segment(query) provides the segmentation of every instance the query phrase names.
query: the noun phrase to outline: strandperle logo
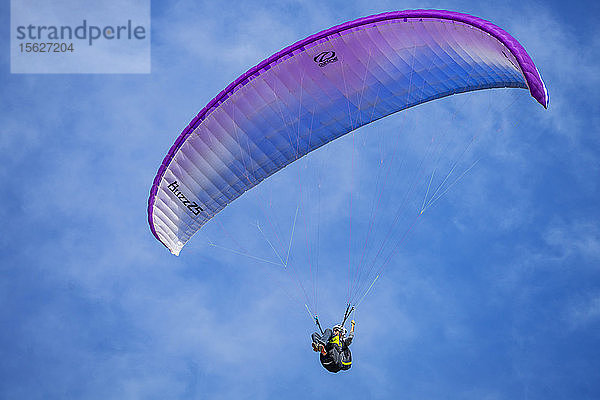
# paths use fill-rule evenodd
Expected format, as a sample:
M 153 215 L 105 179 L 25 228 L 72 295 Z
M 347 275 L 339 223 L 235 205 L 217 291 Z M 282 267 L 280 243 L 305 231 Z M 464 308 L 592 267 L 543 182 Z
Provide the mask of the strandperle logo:
M 146 39 L 146 28 L 141 25 L 134 25 L 132 20 L 127 20 L 127 24 L 115 25 L 109 25 L 99 26 L 90 24 L 84 18 L 82 24 L 77 26 L 63 25 L 59 26 L 51 25 L 21 25 L 16 27 L 17 34 L 16 37 L 19 40 L 44 41 L 69 40 L 77 39 L 82 40 L 86 40 L 91 47 L 96 40 L 142 40 Z
M 11 73 L 150 73 L 151 69 L 150 45 L 152 33 L 151 27 L 150 0 L 104 0 L 100 1 L 62 0 L 58 1 L 40 0 L 11 0 L 10 27 L 10 35 Z

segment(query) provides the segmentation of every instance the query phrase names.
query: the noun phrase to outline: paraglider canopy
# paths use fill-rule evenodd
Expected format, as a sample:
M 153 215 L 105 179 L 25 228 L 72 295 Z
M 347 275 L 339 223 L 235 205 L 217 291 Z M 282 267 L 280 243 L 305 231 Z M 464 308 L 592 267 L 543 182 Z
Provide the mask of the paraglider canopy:
M 467 14 L 435 10 L 406 10 L 374 15 L 345 23 L 317 33 L 286 48 L 259 63 L 229 85 L 203 108 L 179 136 L 164 159 L 153 182 L 148 203 L 148 219 L 153 235 L 177 256 L 185 243 L 209 220 L 246 191 L 299 158 L 341 136 L 375 120 L 422 103 L 458 93 L 484 89 L 505 87 L 524 88 L 544 107 L 548 107 L 548 93 L 538 71 L 525 49 L 511 35 L 488 21 Z

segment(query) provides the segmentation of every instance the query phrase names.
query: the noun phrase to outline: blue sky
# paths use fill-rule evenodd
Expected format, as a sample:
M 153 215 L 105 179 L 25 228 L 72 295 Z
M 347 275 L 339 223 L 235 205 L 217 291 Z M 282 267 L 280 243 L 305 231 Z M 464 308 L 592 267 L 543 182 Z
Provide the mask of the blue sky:
M 0 208 L 0 399 L 86 399 L 300 399 L 339 396 L 364 399 L 592 399 L 600 397 L 600 244 L 599 205 L 600 143 L 598 132 L 600 33 L 594 18 L 600 11 L 593 3 L 513 1 L 501 5 L 472 1 L 395 2 L 374 0 L 351 2 L 308 1 L 205 3 L 188 1 L 152 3 L 152 73 L 147 75 L 10 75 L 8 29 L 3 36 L 1 129 Z M 287 45 L 332 25 L 375 13 L 412 8 L 447 9 L 477 15 L 504 28 L 523 44 L 540 70 L 550 93 L 550 109 L 544 110 L 522 89 L 456 96 L 381 120 L 362 133 L 368 139 L 382 132 L 406 129 L 426 135 L 437 131 L 499 133 L 476 148 L 481 161 L 453 189 L 421 217 L 356 314 L 357 334 L 353 347 L 354 365 L 348 373 L 333 375 L 321 368 L 307 340 L 313 328 L 292 275 L 273 266 L 209 246 L 208 239 L 231 249 L 240 241 L 251 254 L 274 257 L 252 223 L 268 224 L 269 217 L 289 231 L 297 205 L 297 175 L 316 168 L 324 189 L 318 311 L 325 323 L 333 323 L 344 310 L 344 287 L 335 283 L 348 264 L 347 214 L 344 207 L 349 191 L 377 170 L 368 156 L 351 166 L 343 152 L 352 145 L 350 136 L 322 150 L 320 155 L 285 171 L 228 207 L 220 216 L 220 224 L 209 224 L 174 258 L 150 233 L 146 217 L 148 192 L 160 162 L 183 127 L 216 94 L 247 69 Z M 292 251 L 301 278 L 307 273 L 301 228 Z M 9 3 L 0 5 L 5 26 L 9 26 Z M 385 206 L 393 207 L 397 193 L 391 188 Z M 320 157 L 330 159 L 330 167 L 316 167 Z M 260 202 L 268 204 L 270 217 L 258 211 Z

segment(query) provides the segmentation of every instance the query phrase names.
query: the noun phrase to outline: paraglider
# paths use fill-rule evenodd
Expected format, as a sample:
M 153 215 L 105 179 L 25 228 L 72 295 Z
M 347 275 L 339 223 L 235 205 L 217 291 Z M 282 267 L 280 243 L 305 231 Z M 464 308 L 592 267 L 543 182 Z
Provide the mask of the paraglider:
M 324 331 L 319 332 L 315 332 L 311 335 L 313 351 L 320 353 L 319 355 L 320 361 L 324 368 L 330 372 L 336 373 L 342 370 L 347 370 L 351 368 L 352 364 L 352 355 L 349 347 L 354 339 L 355 321 L 351 320 L 351 328 L 349 332 L 343 326 L 344 322 L 334 325 L 330 330 L 329 328 Z M 318 318 L 316 318 L 317 326 L 321 329 Z M 349 310 L 346 310 L 346 317 L 350 314 Z
M 294 43 L 257 64 L 229 85 L 205 106 L 182 132 L 166 155 L 153 182 L 148 203 L 148 220 L 153 236 L 177 256 L 190 238 L 229 204 L 270 176 L 315 150 L 369 123 L 414 106 L 459 93 L 496 88 L 527 88 L 532 97 L 547 109 L 548 94 L 537 68 L 521 44 L 509 34 L 492 23 L 471 15 L 439 10 L 405 10 L 369 16 L 332 27 Z M 314 338 L 314 349 L 337 357 L 334 364 L 343 366 L 343 343 L 350 344 L 353 334 L 344 339 L 339 328 L 337 333 Z M 374 282 L 367 284 L 357 296 L 367 295 Z M 334 336 L 340 341 L 327 351 L 327 346 Z M 424 202 L 417 215 L 424 213 Z

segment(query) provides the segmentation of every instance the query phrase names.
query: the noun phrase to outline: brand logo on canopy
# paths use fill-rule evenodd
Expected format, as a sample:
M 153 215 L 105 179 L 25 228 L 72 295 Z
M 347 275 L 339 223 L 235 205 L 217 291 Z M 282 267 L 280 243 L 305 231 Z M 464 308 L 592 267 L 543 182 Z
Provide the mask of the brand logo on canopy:
M 318 67 L 324 67 L 330 63 L 332 63 L 338 61 L 338 59 L 335 52 L 333 51 L 324 51 L 314 57 L 314 61 L 320 66 Z

